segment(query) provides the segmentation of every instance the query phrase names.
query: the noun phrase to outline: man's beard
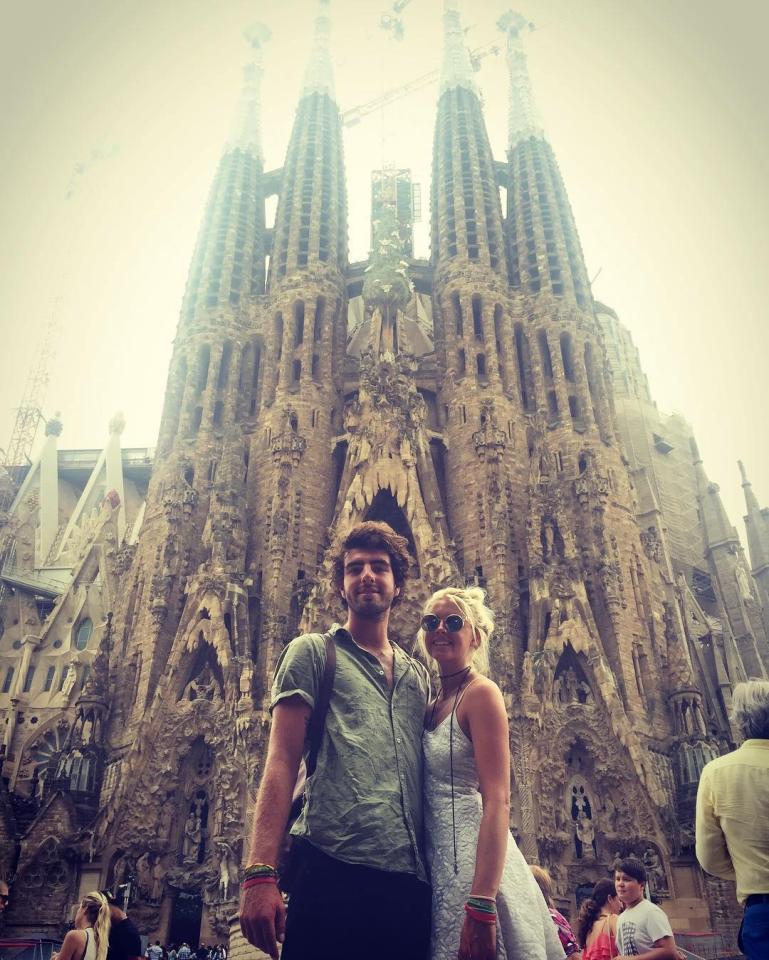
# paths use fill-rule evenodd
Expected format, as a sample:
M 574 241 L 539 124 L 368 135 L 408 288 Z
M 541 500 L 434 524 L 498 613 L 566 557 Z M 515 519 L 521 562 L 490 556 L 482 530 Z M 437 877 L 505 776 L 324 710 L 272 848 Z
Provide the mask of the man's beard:
M 366 598 L 357 593 L 347 598 L 348 607 L 361 619 L 379 620 L 389 611 L 392 604 L 393 598 L 385 596 L 378 592 L 371 592 Z

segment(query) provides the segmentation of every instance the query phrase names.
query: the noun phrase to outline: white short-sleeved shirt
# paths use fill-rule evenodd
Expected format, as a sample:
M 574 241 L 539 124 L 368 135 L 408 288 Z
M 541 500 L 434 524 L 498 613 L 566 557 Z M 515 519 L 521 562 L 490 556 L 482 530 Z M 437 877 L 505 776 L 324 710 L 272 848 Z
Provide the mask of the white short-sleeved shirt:
M 673 935 L 669 920 L 663 910 L 648 900 L 642 899 L 638 904 L 626 910 L 618 916 L 616 941 L 620 956 L 634 956 L 652 949 L 655 942 L 663 937 Z

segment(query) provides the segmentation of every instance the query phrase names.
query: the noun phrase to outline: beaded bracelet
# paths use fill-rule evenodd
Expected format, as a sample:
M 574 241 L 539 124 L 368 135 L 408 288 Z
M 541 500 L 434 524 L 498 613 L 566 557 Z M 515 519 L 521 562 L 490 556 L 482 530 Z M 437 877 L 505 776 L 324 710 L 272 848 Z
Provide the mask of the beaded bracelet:
M 263 876 L 265 877 L 251 877 L 243 881 L 242 886 L 243 890 L 247 890 L 258 885 L 269 884 L 277 884 L 277 878 L 275 877 Z
M 466 902 L 465 909 L 466 913 L 473 919 L 477 921 L 491 924 L 496 922 L 497 916 L 496 903 L 494 898 L 482 896 L 471 895 Z
M 496 912 L 492 913 L 475 909 L 468 904 L 466 904 L 464 908 L 466 913 L 471 919 L 481 923 L 492 924 L 496 924 L 497 916 Z
M 243 872 L 243 877 L 244 881 L 256 877 L 265 877 L 277 880 L 277 871 L 274 866 L 263 863 L 254 863 L 247 866 Z

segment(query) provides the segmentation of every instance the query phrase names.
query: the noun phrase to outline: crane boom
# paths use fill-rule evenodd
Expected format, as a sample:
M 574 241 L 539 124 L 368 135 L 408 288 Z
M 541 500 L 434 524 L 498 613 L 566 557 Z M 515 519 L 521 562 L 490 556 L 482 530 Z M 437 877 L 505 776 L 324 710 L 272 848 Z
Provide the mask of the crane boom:
M 385 107 L 404 96 L 429 85 L 438 80 L 442 72 L 438 68 L 412 80 L 362 104 L 344 111 L 341 115 L 341 119 L 344 126 L 353 126 L 359 123 L 364 117 L 378 109 Z M 496 43 L 491 43 L 470 52 L 471 63 L 476 71 L 480 68 L 480 63 L 486 56 L 499 54 L 500 46 Z

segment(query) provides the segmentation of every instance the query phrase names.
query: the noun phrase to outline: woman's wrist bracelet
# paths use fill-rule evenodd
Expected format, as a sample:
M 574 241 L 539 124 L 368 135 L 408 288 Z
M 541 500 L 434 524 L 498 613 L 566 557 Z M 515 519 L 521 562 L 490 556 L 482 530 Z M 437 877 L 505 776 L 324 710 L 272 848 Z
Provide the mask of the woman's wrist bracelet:
M 497 916 L 496 911 L 490 912 L 477 909 L 468 903 L 464 907 L 466 913 L 471 919 L 481 923 L 490 924 L 488 925 L 496 924 Z

